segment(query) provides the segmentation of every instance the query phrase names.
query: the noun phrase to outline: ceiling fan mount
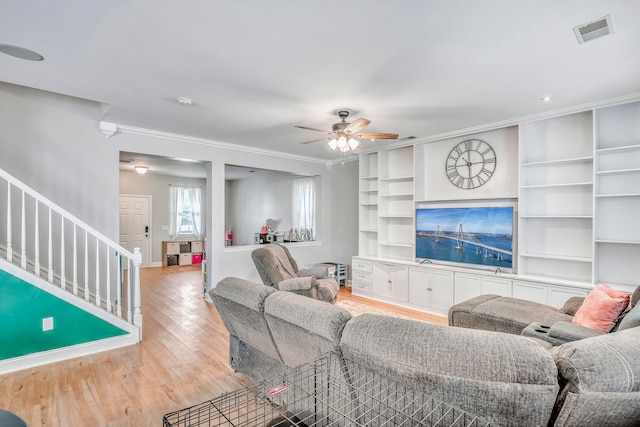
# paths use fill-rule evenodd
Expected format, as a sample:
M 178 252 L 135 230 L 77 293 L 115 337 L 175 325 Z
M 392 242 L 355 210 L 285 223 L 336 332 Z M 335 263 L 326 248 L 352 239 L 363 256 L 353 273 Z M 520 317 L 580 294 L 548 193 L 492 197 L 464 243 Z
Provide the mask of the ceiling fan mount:
M 351 113 L 347 110 L 339 110 L 336 112 L 340 119 L 344 122 L 349 115 Z
M 397 139 L 399 134 L 381 133 L 360 133 L 360 131 L 371 123 L 368 119 L 359 118 L 350 123 L 346 121 L 351 112 L 347 110 L 342 109 L 335 112 L 342 121 L 332 124 L 332 131 L 328 132 L 324 130 L 301 126 L 294 126 L 299 128 L 328 134 L 330 136 L 301 143 L 306 144 L 323 141 L 329 141 L 329 146 L 334 150 L 337 148 L 344 152 L 355 149 L 359 146 L 359 141 L 355 138 L 365 138 L 373 140 L 378 139 Z

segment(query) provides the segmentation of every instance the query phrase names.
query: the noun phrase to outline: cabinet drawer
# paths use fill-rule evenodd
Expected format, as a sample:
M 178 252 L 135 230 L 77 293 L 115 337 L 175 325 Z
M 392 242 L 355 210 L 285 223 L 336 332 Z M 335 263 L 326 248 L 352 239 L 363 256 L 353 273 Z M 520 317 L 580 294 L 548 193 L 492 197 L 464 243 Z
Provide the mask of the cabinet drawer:
M 166 251 L 167 255 L 172 255 L 181 253 L 180 252 L 180 246 L 179 242 L 167 242 L 166 245 Z
M 179 256 L 178 264 L 181 265 L 191 265 L 192 263 L 192 254 L 190 253 L 180 253 Z
M 359 293 L 363 293 L 361 292 L 368 293 L 372 293 L 373 289 L 371 283 L 366 283 L 354 281 L 352 283 L 352 288 L 354 292 Z
M 195 241 L 191 242 L 191 252 L 198 253 L 202 253 L 203 251 L 203 242 L 201 241 Z
M 373 282 L 371 273 L 366 273 L 358 271 L 354 271 L 353 274 L 352 280 L 355 281 L 362 283 L 372 284 Z
M 372 272 L 372 263 L 371 261 L 361 260 L 354 260 L 353 263 L 352 269 L 355 271 L 370 272 L 368 273 Z

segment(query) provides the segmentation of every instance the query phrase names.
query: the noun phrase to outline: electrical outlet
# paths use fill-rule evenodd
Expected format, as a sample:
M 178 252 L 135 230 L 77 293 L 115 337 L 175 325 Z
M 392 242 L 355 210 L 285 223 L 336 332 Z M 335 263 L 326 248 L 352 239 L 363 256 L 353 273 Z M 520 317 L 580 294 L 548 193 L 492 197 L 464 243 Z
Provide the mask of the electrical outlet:
M 53 317 L 49 317 L 47 318 L 43 318 L 42 321 L 42 330 L 45 331 L 49 331 L 54 329 L 54 319 Z

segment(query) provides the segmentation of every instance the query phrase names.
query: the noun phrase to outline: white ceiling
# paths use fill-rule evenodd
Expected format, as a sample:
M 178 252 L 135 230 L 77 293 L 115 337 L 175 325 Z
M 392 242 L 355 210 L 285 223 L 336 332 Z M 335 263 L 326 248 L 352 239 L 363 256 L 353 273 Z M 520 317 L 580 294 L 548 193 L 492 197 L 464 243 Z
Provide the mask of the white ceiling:
M 402 137 L 426 137 L 510 120 L 640 92 L 640 2 L 635 0 L 400 0 L 396 1 L 192 0 L 187 2 L 147 0 L 67 0 L 63 1 L 3 0 L 0 9 L 0 43 L 23 46 L 43 54 L 45 61 L 31 62 L 0 54 L 0 81 L 36 88 L 101 102 L 109 107 L 101 120 L 329 160 L 341 158 L 324 143 L 301 145 L 323 134 L 294 128 L 294 124 L 329 130 L 336 119 L 335 110 L 345 108 L 372 121 L 365 131 L 397 133 Z M 582 45 L 578 44 L 572 27 L 612 14 L 615 33 Z M 365 149 L 394 143 L 386 141 L 362 141 Z M 179 96 L 194 99 L 192 108 L 177 104 Z M 541 102 L 541 96 L 553 96 L 551 102 Z

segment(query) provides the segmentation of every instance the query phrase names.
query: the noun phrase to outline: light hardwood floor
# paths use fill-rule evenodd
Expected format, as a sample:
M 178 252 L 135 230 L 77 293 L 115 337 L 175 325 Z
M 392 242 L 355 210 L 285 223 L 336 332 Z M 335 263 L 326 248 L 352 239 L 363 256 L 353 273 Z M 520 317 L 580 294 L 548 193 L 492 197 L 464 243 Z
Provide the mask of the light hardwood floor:
M 228 335 L 213 305 L 203 301 L 199 266 L 142 269 L 141 275 L 143 304 L 143 341 L 137 345 L 9 374 L 0 375 L 0 408 L 10 410 L 25 419 L 31 427 L 40 426 L 81 427 L 88 426 L 162 426 L 162 416 L 169 412 L 199 403 L 223 393 L 250 384 L 246 378 L 233 372 L 228 365 Z M 339 299 L 349 299 L 435 323 L 446 324 L 446 319 L 351 295 L 350 289 L 341 288 Z

